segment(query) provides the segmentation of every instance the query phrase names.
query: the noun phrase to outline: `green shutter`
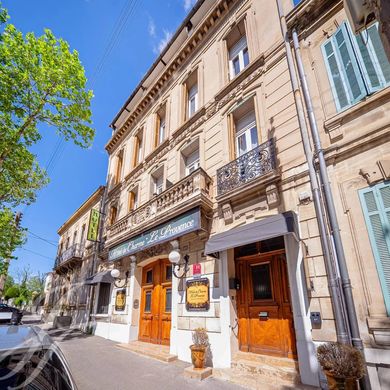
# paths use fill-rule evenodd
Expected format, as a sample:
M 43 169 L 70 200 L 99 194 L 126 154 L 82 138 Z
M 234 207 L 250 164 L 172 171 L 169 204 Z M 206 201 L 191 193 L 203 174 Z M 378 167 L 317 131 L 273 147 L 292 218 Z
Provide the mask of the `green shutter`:
M 382 183 L 375 186 L 360 191 L 360 197 L 372 248 L 384 297 L 385 302 L 388 315 L 390 316 L 390 183 Z
M 360 70 L 347 30 L 346 23 L 343 23 L 330 39 L 323 44 L 322 49 L 328 71 L 328 75 L 331 85 L 336 104 L 337 110 L 340 111 L 362 99 L 367 93 Z
M 366 30 L 356 36 L 354 36 L 348 27 L 349 35 L 353 36 L 352 41 L 354 45 L 357 56 L 362 69 L 363 75 L 370 92 L 374 92 L 383 88 L 390 83 L 390 64 L 385 53 L 378 31 L 378 25 L 374 24 Z

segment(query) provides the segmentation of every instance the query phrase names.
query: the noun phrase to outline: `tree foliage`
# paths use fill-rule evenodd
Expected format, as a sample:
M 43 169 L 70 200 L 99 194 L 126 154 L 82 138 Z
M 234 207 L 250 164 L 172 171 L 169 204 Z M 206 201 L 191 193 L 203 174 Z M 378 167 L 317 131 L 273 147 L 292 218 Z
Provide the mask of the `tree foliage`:
M 42 36 L 37 36 L 33 33 L 22 34 L 16 27 L 7 22 L 8 16 L 6 10 L 2 9 L 0 1 L 0 23 L 3 27 L 0 33 L 0 241 L 0 260 L 10 257 L 10 252 L 23 243 L 23 232 L 16 233 L 12 223 L 12 208 L 35 201 L 37 191 L 48 183 L 47 172 L 39 166 L 36 156 L 30 151 L 31 146 L 41 140 L 43 135 L 39 130 L 39 126 L 54 128 L 59 136 L 72 141 L 79 146 L 85 148 L 90 146 L 94 137 L 94 131 L 91 125 L 91 115 L 90 104 L 92 97 L 92 91 L 86 89 L 86 76 L 77 51 L 71 49 L 65 40 L 56 38 L 50 30 L 45 30 Z

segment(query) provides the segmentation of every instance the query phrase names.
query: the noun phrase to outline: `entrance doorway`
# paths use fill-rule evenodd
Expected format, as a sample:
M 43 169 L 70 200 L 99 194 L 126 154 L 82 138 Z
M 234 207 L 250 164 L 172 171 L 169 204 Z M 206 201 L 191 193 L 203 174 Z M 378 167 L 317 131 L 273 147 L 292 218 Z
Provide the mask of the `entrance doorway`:
M 236 276 L 240 283 L 240 288 L 237 292 L 237 308 L 239 324 L 239 347 L 241 351 L 250 352 L 275 356 L 292 358 L 296 358 L 296 347 L 293 318 L 288 280 L 287 267 L 284 248 L 267 253 L 258 252 L 250 255 L 239 257 L 243 253 L 253 252 L 252 250 L 240 252 L 236 250 Z
M 160 259 L 144 267 L 142 273 L 141 306 L 139 333 L 139 340 L 156 344 L 169 345 L 170 341 L 171 319 L 172 295 L 172 267 L 168 259 Z

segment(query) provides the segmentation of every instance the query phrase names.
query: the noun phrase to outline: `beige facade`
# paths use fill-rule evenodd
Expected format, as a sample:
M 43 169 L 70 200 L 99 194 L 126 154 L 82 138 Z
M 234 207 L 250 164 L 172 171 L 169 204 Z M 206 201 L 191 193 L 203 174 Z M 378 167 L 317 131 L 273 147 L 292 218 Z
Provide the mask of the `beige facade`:
M 91 209 L 94 209 L 100 212 L 100 206 L 105 187 L 101 186 L 86 200 L 58 230 L 59 237 L 59 242 L 57 255 L 53 271 L 50 275 L 46 289 L 47 293 L 45 303 L 45 313 L 47 321 L 54 321 L 56 316 L 66 316 L 69 325 L 86 329 L 89 318 L 91 291 L 91 287 L 83 283 L 92 275 L 97 267 L 97 243 L 87 240 L 87 234 L 89 226 Z
M 276 1 L 239 0 L 199 1 L 111 124 L 113 133 L 106 146 L 109 156 L 108 178 L 102 260 L 98 270 L 102 274 L 118 268 L 121 276 L 110 286 L 100 282 L 95 291 L 93 326 L 96 334 L 122 342 L 138 340 L 170 345 L 170 353 L 189 362 L 192 331 L 200 326 L 208 331 L 212 354 L 211 363 L 217 370 L 232 366 L 238 350 L 298 360 L 300 379 L 304 384 L 320 384 L 315 348 L 321 342 L 336 340 L 335 321 L 308 171 L 280 26 Z M 390 89 L 387 83 L 342 105 L 342 96 L 336 100 L 323 45 L 342 28 L 346 15 L 339 0 L 303 1 L 295 8 L 290 0 L 283 2 L 289 29 L 298 28 L 303 60 L 334 196 L 362 339 L 364 343 L 372 388 L 384 388 L 389 375 L 390 325 L 381 278 L 359 192 L 389 179 L 389 103 Z M 210 299 L 207 310 L 190 311 L 187 306 L 186 284 L 200 277 L 208 282 Z M 183 279 L 169 273 L 168 256 L 175 250 L 189 257 L 189 270 Z M 60 229 L 61 243 L 71 239 L 75 220 Z M 273 344 L 258 337 L 264 329 L 263 321 L 271 324 L 266 334 Z M 319 313 L 322 322 L 313 326 L 310 313 Z M 271 283 L 261 282 L 260 273 L 269 271 Z M 207 248 L 219 246 L 217 254 Z M 245 238 L 258 233 L 258 240 Z

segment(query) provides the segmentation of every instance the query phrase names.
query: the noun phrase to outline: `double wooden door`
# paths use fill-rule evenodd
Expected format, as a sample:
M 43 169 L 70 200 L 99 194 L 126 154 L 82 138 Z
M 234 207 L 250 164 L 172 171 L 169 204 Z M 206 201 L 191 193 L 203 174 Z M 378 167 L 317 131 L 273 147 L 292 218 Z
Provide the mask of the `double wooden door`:
M 171 319 L 172 295 L 172 267 L 170 263 L 167 259 L 161 259 L 148 265 L 143 268 L 142 277 L 141 300 L 139 335 L 139 340 L 157 344 L 169 345 L 170 341 Z
M 292 313 L 290 299 L 286 261 L 284 253 L 277 252 L 277 254 L 257 255 L 236 259 L 236 274 L 240 282 L 240 289 L 237 293 L 237 303 L 239 327 L 239 345 L 241 351 L 291 358 L 296 357 L 296 347 Z

